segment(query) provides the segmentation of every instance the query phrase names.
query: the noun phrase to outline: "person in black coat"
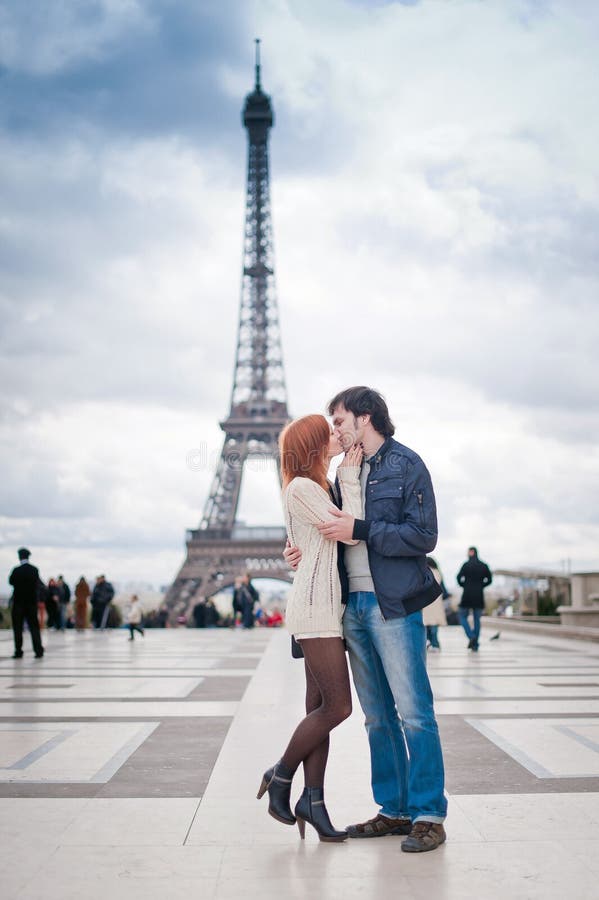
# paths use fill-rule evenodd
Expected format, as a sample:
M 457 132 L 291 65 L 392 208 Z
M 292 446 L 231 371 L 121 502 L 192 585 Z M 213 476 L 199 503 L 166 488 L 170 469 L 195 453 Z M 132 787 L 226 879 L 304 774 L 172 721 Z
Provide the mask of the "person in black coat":
M 59 592 L 59 630 L 64 631 L 68 626 L 68 609 L 71 597 L 71 590 L 69 586 L 64 580 L 63 575 L 58 575 L 57 585 Z
M 483 591 L 485 587 L 492 583 L 492 576 L 488 565 L 479 559 L 476 547 L 469 547 L 468 552 L 468 559 L 462 566 L 457 576 L 458 583 L 463 589 L 462 597 L 458 609 L 459 620 L 469 640 L 468 648 L 477 653 L 479 646 L 480 620 L 485 607 Z M 473 625 L 471 629 L 469 622 L 469 615 L 472 611 Z
M 259 602 L 259 594 L 251 582 L 249 572 L 243 576 L 241 589 L 242 595 L 242 627 L 246 629 L 253 628 L 255 623 L 254 610 L 255 604 Z
M 259 594 L 251 583 L 249 572 L 244 575 L 238 576 L 235 580 L 235 585 L 232 603 L 235 623 L 241 622 L 242 627 L 246 629 L 254 627 L 254 605 L 259 601 Z
M 60 605 L 62 592 L 57 582 L 54 578 L 50 578 L 45 591 L 45 604 L 47 616 L 47 628 L 53 628 L 60 631 Z
M 199 602 L 194 605 L 192 613 L 195 625 L 198 628 L 205 628 L 206 626 L 205 616 L 206 610 L 206 602 L 203 597 Z
M 35 657 L 40 658 L 45 654 L 41 641 L 37 611 L 40 580 L 38 569 L 29 563 L 30 551 L 25 548 L 20 548 L 17 553 L 21 564 L 13 569 L 9 577 L 9 582 L 13 587 L 13 594 L 11 600 L 11 611 L 15 650 L 13 658 L 18 659 L 23 657 L 23 622 L 27 621 L 31 636 Z
M 111 602 L 114 596 L 114 589 L 111 583 L 107 581 L 104 575 L 98 576 L 91 596 L 92 616 L 92 624 L 95 629 L 104 629 L 107 625 Z

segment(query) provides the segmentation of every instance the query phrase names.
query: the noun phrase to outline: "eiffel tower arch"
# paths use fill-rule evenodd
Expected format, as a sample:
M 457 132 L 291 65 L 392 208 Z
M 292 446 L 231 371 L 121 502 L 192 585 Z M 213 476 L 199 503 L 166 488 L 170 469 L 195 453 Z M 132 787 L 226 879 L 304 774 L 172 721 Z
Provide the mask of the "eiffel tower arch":
M 290 572 L 282 557 L 286 534 L 283 527 L 245 527 L 236 518 L 245 463 L 252 457 L 275 463 L 280 478 L 278 439 L 280 432 L 289 419 L 276 294 L 271 218 L 268 140 L 274 118 L 270 97 L 261 90 L 259 44 L 256 40 L 255 86 L 245 100 L 242 119 L 248 138 L 246 206 L 241 297 L 234 375 L 229 414 L 220 425 L 225 434 L 222 450 L 199 528 L 187 532 L 187 557 L 165 599 L 173 615 L 188 611 L 199 596 L 207 597 L 232 584 L 236 576 L 247 571 L 254 577 L 268 577 L 291 582 Z

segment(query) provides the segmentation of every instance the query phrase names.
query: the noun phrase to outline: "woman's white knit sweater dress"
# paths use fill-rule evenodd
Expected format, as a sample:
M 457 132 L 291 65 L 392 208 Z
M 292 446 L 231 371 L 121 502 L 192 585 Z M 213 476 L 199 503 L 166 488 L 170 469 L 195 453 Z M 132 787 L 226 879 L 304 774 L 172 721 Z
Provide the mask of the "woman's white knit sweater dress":
M 331 512 L 334 505 L 328 493 L 315 482 L 306 477 L 295 477 L 283 492 L 283 505 L 288 536 L 292 546 L 297 546 L 303 554 L 288 595 L 286 614 L 286 628 L 297 638 L 335 637 L 342 636 L 342 616 L 341 587 L 337 567 L 337 542 L 325 539 L 315 526 L 334 519 Z M 359 479 L 360 467 L 341 466 L 336 470 L 341 492 L 343 510 L 358 518 L 363 518 L 361 490 Z M 359 542 L 352 540 L 345 542 L 353 545 Z

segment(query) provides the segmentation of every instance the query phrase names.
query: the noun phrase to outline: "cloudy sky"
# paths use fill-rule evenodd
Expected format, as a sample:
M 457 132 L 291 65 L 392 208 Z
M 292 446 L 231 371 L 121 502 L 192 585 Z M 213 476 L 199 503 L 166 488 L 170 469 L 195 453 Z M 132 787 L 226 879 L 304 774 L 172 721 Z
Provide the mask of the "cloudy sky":
M 592 0 L 218 0 L 0 0 L 0 567 L 8 572 L 22 543 L 30 546 L 44 577 L 58 573 L 169 584 L 183 560 L 185 527 L 197 527 L 221 445 L 218 421 L 228 413 L 239 302 L 246 148 L 239 112 L 253 79 L 253 38 L 262 37 L 263 86 L 272 98 L 277 122 L 271 138 L 272 196 L 278 290 L 290 410 L 294 416 L 323 410 L 329 396 L 348 384 L 368 383 L 386 394 L 401 440 L 421 453 L 432 472 L 438 498 L 440 537 L 437 554 L 449 584 L 471 542 L 494 567 L 599 568 L 599 161 L 599 6 Z M 247 471 L 239 516 L 250 524 L 282 522 L 273 472 Z M 200 450 L 206 465 L 189 466 L 189 454 Z

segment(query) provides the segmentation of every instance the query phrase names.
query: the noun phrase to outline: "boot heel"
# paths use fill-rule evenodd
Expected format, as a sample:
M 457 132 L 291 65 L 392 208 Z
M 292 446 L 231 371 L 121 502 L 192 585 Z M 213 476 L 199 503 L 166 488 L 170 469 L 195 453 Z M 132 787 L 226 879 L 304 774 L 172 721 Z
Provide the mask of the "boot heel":
M 274 818 L 283 824 L 294 825 L 296 820 L 291 810 L 289 803 L 293 773 L 284 768 L 281 761 L 264 773 L 257 795 L 257 799 L 261 799 L 268 790 L 269 798 L 268 813 Z
M 303 841 L 305 838 L 305 822 L 302 818 L 297 818 L 298 829 L 300 834 L 300 837 Z
M 268 783 L 265 777 L 263 777 L 259 790 L 257 794 L 257 799 L 261 799 L 268 787 Z
M 295 815 L 300 831 L 300 837 L 304 838 L 306 821 L 312 825 L 318 834 L 320 841 L 333 842 L 343 842 L 349 837 L 347 831 L 339 831 L 334 828 L 331 822 L 324 802 L 323 789 L 306 787 L 303 792 L 295 808 Z

